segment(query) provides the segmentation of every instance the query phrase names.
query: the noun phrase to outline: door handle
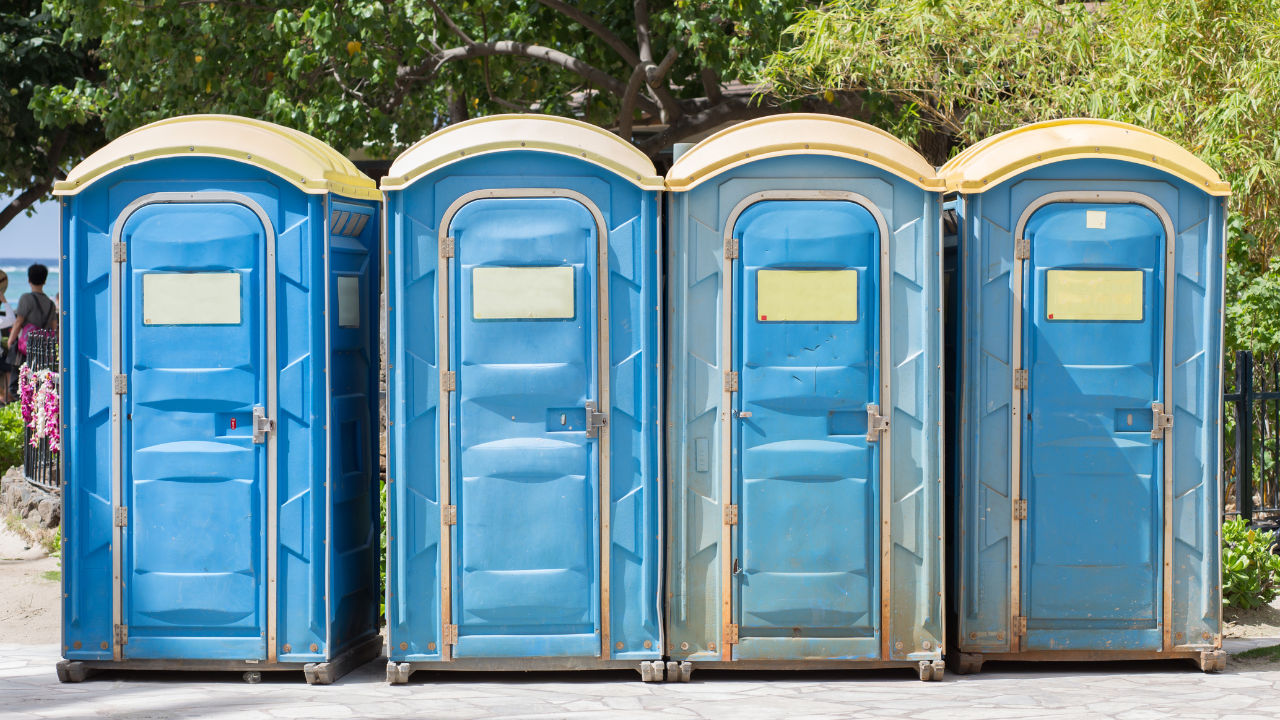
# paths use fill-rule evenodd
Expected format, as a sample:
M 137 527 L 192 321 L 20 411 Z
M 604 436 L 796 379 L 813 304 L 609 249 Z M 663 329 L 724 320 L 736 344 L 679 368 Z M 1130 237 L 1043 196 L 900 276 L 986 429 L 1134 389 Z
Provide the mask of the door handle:
M 608 419 L 608 413 L 597 411 L 597 405 L 595 401 L 587 401 L 585 404 L 586 426 L 585 433 L 587 438 L 598 438 L 601 430 L 607 425 Z

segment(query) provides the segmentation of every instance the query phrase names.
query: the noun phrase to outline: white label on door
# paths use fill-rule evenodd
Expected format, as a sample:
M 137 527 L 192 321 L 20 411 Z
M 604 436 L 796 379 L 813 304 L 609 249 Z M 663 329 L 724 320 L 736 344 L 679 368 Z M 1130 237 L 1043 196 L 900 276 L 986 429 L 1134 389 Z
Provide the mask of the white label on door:
M 360 305 L 359 282 L 358 276 L 351 276 L 346 275 L 337 277 L 338 327 L 349 328 L 358 328 L 360 323 Z
M 213 273 L 147 273 L 142 276 L 143 315 L 144 325 L 232 325 L 241 323 L 241 274 L 234 272 Z
M 1106 211 L 1098 210 L 1086 210 L 1086 227 L 1089 229 L 1106 229 Z
M 575 317 L 574 268 L 570 266 L 546 267 L 479 267 L 472 270 L 472 302 L 474 319 L 562 319 Z

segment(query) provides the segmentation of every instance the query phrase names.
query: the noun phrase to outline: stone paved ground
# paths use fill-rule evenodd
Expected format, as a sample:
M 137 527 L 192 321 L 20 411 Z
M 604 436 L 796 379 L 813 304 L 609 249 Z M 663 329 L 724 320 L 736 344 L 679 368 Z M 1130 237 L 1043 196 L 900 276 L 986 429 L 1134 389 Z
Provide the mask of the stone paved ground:
M 1280 665 L 1231 665 L 1225 674 L 1207 675 L 1179 662 L 1033 665 L 989 664 L 979 676 L 948 676 L 942 683 L 922 683 L 903 670 L 850 673 L 745 673 L 697 671 L 689 684 L 643 684 L 635 673 L 532 674 L 414 674 L 409 685 L 392 687 L 383 682 L 383 665 L 374 661 L 330 686 L 308 687 L 298 674 L 267 675 L 260 685 L 243 684 L 238 674 L 126 673 L 103 674 L 79 685 L 60 685 L 55 677 L 56 645 L 0 645 L 0 716 L 6 720 L 33 718 L 125 717 L 280 718 L 419 717 L 466 720 L 472 718 L 731 718 L 918 718 L 922 720 L 1104 718 L 1152 720 L 1167 718 L 1275 719 L 1280 713 Z

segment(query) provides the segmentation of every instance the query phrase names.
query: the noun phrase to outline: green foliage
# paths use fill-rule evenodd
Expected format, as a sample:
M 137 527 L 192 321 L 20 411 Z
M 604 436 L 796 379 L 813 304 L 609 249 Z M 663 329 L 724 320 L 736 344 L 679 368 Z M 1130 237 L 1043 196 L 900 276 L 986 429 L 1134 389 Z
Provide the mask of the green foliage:
M 47 88 L 40 102 L 85 110 L 103 119 L 112 137 L 153 119 L 194 112 L 234 113 L 268 120 L 306 131 L 341 149 L 367 148 L 374 154 L 389 154 L 447 123 L 477 115 L 526 110 L 573 115 L 604 126 L 617 125 L 625 89 L 637 66 L 660 63 L 668 49 L 676 49 L 668 75 L 640 93 L 639 114 L 656 122 L 661 114 L 693 117 L 716 102 L 706 99 L 701 73 L 711 67 L 727 80 L 758 71 L 802 0 L 708 0 L 655 3 L 653 13 L 636 14 L 646 3 L 497 0 L 451 0 L 416 2 L 285 0 L 275 3 L 103 0 L 49 0 L 48 6 L 79 34 L 99 38 L 107 82 L 97 86 L 64 85 Z M 667 92 L 678 101 L 669 113 L 661 108 L 660 95 Z M 647 17 L 649 43 L 643 43 L 640 22 Z
M 0 148 L 0 195 L 16 195 L 7 207 L 0 207 L 0 227 L 49 193 L 53 182 L 63 176 L 71 163 L 105 142 L 101 123 L 83 104 L 73 99 L 51 103 L 47 99 L 50 87 L 76 88 L 83 96 L 91 95 L 98 78 L 97 63 L 90 58 L 90 45 L 81 35 L 66 32 L 64 24 L 57 22 L 38 0 L 12 0 L 0 12 Z
M 1280 662 L 1280 645 L 1269 646 L 1253 648 L 1234 655 L 1237 659 L 1264 659 L 1273 662 Z
M 0 472 L 10 467 L 22 464 L 25 435 L 25 427 L 21 415 L 20 403 L 15 402 L 0 406 Z
M 1108 118 L 1138 124 L 1171 137 L 1220 172 L 1233 186 L 1228 298 L 1232 304 L 1228 348 L 1280 349 L 1278 272 L 1271 264 L 1280 243 L 1280 27 L 1280 0 L 1114 0 L 1104 3 L 1055 3 L 1027 0 L 992 3 L 979 0 L 836 0 L 801 14 L 789 31 L 794 47 L 772 57 L 763 75 L 778 91 L 795 96 L 835 91 L 859 92 L 878 101 L 883 124 L 908 142 L 919 143 L 926 131 L 947 135 L 951 152 L 998 132 L 1038 120 L 1076 116 Z
M 1261 531 L 1248 527 L 1244 518 L 1224 522 L 1223 529 L 1223 599 L 1225 605 L 1243 609 L 1250 609 L 1268 604 L 1280 593 L 1280 557 L 1273 553 L 1272 546 L 1275 541 L 1275 533 Z

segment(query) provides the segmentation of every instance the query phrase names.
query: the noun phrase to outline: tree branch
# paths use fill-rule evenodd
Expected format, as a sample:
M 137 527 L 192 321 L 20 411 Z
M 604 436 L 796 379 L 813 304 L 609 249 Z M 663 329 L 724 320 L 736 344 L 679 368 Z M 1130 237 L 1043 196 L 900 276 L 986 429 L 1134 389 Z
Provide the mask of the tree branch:
M 653 63 L 649 25 L 650 21 L 647 4 L 647 0 L 634 0 L 634 10 L 639 52 L 639 61 L 646 63 Z
M 542 4 L 573 20 L 593 33 L 607 45 L 618 53 L 628 65 L 634 66 L 640 64 L 641 60 L 633 50 L 603 24 L 582 11 L 559 0 L 537 0 Z
M 29 187 L 11 200 L 9 204 L 0 210 L 0 229 L 2 229 L 21 213 L 33 205 L 49 193 L 52 189 L 52 180 L 47 180 Z
M 646 82 L 652 90 L 662 106 L 662 120 L 668 124 L 677 121 L 684 113 L 682 108 L 664 81 L 665 76 L 671 69 L 678 54 L 677 48 L 673 47 L 668 52 L 660 64 L 656 67 L 650 63 L 645 66 Z
M 720 78 L 719 74 L 715 69 L 708 67 L 704 67 L 700 72 L 700 77 L 706 97 L 714 104 L 721 102 L 724 98 L 720 87 Z
M 463 42 L 469 45 L 475 44 L 475 41 L 457 25 L 454 22 L 448 14 L 439 6 L 435 0 L 427 0 L 437 15 L 442 21 L 453 33 L 461 38 Z
M 502 55 L 525 57 L 549 63 L 571 71 L 599 87 L 607 89 L 616 96 L 622 97 L 627 87 L 607 73 L 575 57 L 548 47 L 513 41 L 497 41 L 456 47 L 448 49 L 434 58 L 434 65 L 428 73 L 433 78 L 445 64 L 455 61 Z M 660 114 L 660 108 L 648 98 L 639 97 L 638 102 L 645 111 L 656 115 Z
M 618 117 L 618 129 L 617 133 L 624 141 L 631 142 L 635 105 L 649 66 L 644 64 L 637 64 L 629 80 L 625 93 L 622 98 L 621 106 Z

